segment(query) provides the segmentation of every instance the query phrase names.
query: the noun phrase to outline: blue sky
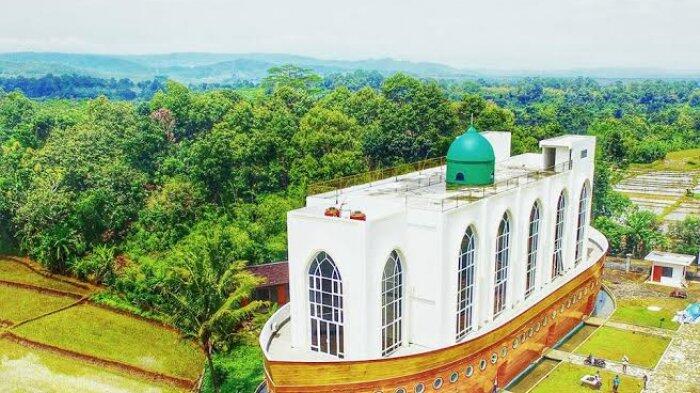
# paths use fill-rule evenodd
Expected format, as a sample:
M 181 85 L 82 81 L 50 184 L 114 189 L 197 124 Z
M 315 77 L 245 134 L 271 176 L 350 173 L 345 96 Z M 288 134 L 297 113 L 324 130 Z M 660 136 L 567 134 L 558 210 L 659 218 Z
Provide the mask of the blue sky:
M 700 70 L 700 0 L 461 0 L 416 1 L 350 0 L 346 1 L 320 0 L 198 0 L 3 0 L 0 4 L 0 51 L 47 51 L 109 53 L 163 53 L 188 51 L 237 53 L 256 52 L 289 53 L 336 59 L 357 59 L 387 57 L 405 60 L 439 62 L 459 67 L 538 70 L 609 67 L 657 68 L 677 70 Z

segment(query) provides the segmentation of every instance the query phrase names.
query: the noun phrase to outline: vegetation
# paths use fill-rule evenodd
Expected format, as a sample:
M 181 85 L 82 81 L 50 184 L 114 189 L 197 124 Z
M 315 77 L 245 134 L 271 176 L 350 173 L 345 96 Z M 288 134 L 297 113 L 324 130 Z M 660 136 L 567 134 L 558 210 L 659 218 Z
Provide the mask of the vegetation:
M 655 297 L 653 298 L 625 298 L 617 300 L 617 307 L 611 318 L 612 321 L 634 325 L 675 330 L 680 325 L 672 320 L 677 311 L 684 309 L 689 301 L 680 299 Z M 658 307 L 660 311 L 651 311 L 648 307 Z
M 30 393 L 40 391 L 46 393 L 81 392 L 88 393 L 119 392 L 138 392 L 183 393 L 187 391 L 152 381 L 144 381 L 124 373 L 117 373 L 98 366 L 76 360 L 67 359 L 57 355 L 37 349 L 30 349 L 8 341 L 0 340 L 0 379 L 2 387 L 11 387 L 10 391 L 17 393 Z
M 30 290 L 0 285 L 0 319 L 17 323 L 69 305 L 76 301 L 71 298 L 40 294 Z
M 580 366 L 567 363 L 561 363 L 539 384 L 530 392 L 537 393 L 557 393 L 561 392 L 574 393 L 588 393 L 592 390 L 589 386 L 581 385 L 579 381 L 584 375 L 593 375 L 599 370 L 603 382 L 600 391 L 605 392 L 612 392 L 612 380 L 616 374 L 606 371 L 602 371 L 598 368 L 586 366 Z M 620 375 L 621 381 L 618 392 L 623 393 L 637 393 L 641 391 L 643 384 L 641 380 L 630 376 Z
M 0 94 L 0 249 L 13 250 L 37 260 L 53 272 L 67 273 L 108 287 L 96 300 L 173 323 L 186 335 L 197 339 L 210 357 L 215 382 L 230 386 L 219 373 L 232 351 L 243 345 L 236 331 L 250 326 L 259 305 L 242 303 L 256 281 L 245 273 L 242 266 L 286 258 L 286 212 L 302 205 L 309 183 L 444 155 L 451 140 L 465 129 L 473 115 L 477 128 L 512 130 L 513 154 L 537 150 L 539 140 L 569 132 L 596 135 L 599 147 L 594 192 L 595 223 L 609 238 L 614 251 L 640 254 L 652 247 L 669 243 L 658 231 L 658 219 L 647 213 L 634 211 L 628 200 L 611 190 L 618 169 L 664 157 L 666 152 L 700 145 L 700 86 L 698 82 L 652 81 L 601 83 L 591 79 L 526 79 L 515 81 L 423 80 L 401 73 L 388 76 L 373 72 L 335 72 L 321 76 L 306 69 L 276 63 L 261 83 L 199 86 L 196 90 L 172 81 L 141 86 L 125 81 L 103 81 L 79 77 L 43 77 L 44 82 L 15 79 L 9 82 L 33 96 L 84 98 L 103 88 L 108 96 L 87 100 L 33 100 L 17 91 Z M 72 333 L 50 325 L 44 339 L 86 346 L 89 340 L 68 340 Z M 139 71 L 144 64 L 124 59 L 109 59 Z M 55 55 L 76 67 L 80 64 L 72 56 Z M 133 101 L 119 92 L 128 87 L 137 95 Z M 40 90 L 43 82 L 57 84 L 57 89 Z M 18 53 L 10 62 L 33 56 Z M 159 59 L 139 59 L 152 65 Z M 117 348 L 101 348 L 111 355 Z
M 629 358 L 630 364 L 638 365 L 650 369 L 654 367 L 663 354 L 666 348 L 670 342 L 669 338 L 633 332 L 611 328 L 604 326 L 595 331 L 575 352 L 585 356 L 592 354 L 597 357 L 600 357 L 618 362 L 626 355 Z

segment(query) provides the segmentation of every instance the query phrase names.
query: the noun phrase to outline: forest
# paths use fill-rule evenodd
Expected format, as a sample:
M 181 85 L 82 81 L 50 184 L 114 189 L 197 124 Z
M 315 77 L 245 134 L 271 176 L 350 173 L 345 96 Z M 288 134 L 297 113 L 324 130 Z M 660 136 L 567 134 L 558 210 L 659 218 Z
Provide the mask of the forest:
M 385 76 L 376 72 L 360 71 L 321 76 L 307 69 L 289 65 L 273 67 L 259 83 L 189 86 L 159 79 L 139 83 L 74 76 L 1 79 L 0 101 L 0 253 L 27 255 L 51 270 L 107 286 L 110 290 L 100 295 L 100 301 L 173 324 L 198 341 L 213 358 L 214 385 L 235 384 L 229 360 L 243 338 L 227 332 L 252 330 L 263 304 L 242 302 L 258 281 L 246 275 L 243 266 L 286 259 L 286 212 L 302 205 L 310 183 L 444 155 L 451 141 L 473 121 L 480 130 L 507 130 L 513 133 L 513 154 L 538 150 L 538 140 L 566 133 L 596 135 L 598 144 L 593 213 L 595 225 L 611 238 L 612 253 L 632 252 L 637 256 L 654 246 L 697 253 L 700 222 L 693 218 L 668 237 L 658 231 L 659 222 L 653 214 L 639 211 L 622 195 L 612 191 L 612 185 L 629 165 L 656 161 L 671 151 L 700 147 L 700 84 L 696 81 L 598 81 L 593 79 L 443 80 L 421 79 L 401 73 Z M 210 310 L 230 310 L 234 314 L 212 314 Z M 255 357 L 249 351 L 235 357 Z

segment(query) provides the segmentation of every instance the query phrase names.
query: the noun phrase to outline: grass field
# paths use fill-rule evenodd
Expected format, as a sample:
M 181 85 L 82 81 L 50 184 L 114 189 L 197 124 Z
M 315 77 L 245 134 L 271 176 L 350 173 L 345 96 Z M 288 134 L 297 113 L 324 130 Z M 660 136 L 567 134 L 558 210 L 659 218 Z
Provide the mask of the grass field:
M 610 319 L 616 322 L 620 322 L 633 325 L 676 330 L 680 325 L 672 320 L 676 312 L 685 308 L 689 304 L 687 300 L 671 298 L 633 298 L 619 299 L 617 302 L 617 308 Z M 649 310 L 649 307 L 657 307 L 661 309 L 657 311 Z
M 6 341 L 0 340 L 0 390 L 16 393 L 57 393 L 70 392 L 101 393 L 105 392 L 112 393 L 140 392 L 153 393 L 169 393 L 184 392 L 168 385 L 164 385 L 149 381 L 144 381 L 125 375 L 114 373 L 99 367 L 81 362 L 63 358 L 43 351 L 31 349 Z
M 39 316 L 48 312 L 67 306 L 76 301 L 74 298 L 51 296 L 20 288 L 11 287 L 0 284 L 0 319 L 7 320 L 17 323 L 33 317 Z
M 508 391 L 514 393 L 527 393 L 531 387 L 537 384 L 538 381 L 560 363 L 556 361 L 547 359 L 543 359 L 537 363 L 537 366 L 529 372 L 521 379 L 516 383 L 508 387 Z
M 73 285 L 49 278 L 32 271 L 32 270 L 20 263 L 4 259 L 0 259 L 0 279 L 4 280 L 33 285 L 41 287 L 79 294 L 87 294 L 89 291 Z
M 670 152 L 666 156 L 663 160 L 658 160 L 648 164 L 634 164 L 630 165 L 630 170 L 657 170 L 680 171 L 696 170 L 700 168 L 700 148 Z
M 592 367 L 575 365 L 567 363 L 562 363 L 538 385 L 530 392 L 537 393 L 589 393 L 594 390 L 587 386 L 581 386 L 580 378 L 587 374 L 591 375 L 600 369 Z M 631 377 L 621 375 L 621 384 L 618 393 L 640 393 L 642 386 L 642 381 Z M 599 392 L 612 392 L 612 380 L 616 374 L 605 371 L 601 371 L 601 377 L 603 381 L 603 385 Z
M 670 341 L 668 338 L 621 330 L 608 327 L 601 327 L 592 334 L 575 352 L 582 355 L 587 355 L 592 354 L 597 357 L 619 362 L 625 354 L 629 359 L 631 364 L 638 365 L 647 368 L 653 368 L 663 354 Z
M 557 349 L 568 352 L 572 352 L 583 342 L 594 333 L 597 327 L 586 325 L 584 325 L 575 333 L 559 346 Z
M 18 328 L 15 333 L 39 342 L 98 357 L 130 364 L 148 370 L 186 378 L 193 380 L 197 378 L 201 370 L 198 366 L 203 364 L 203 355 L 194 345 L 182 341 L 177 333 L 160 328 L 144 321 L 132 318 L 91 305 L 85 304 L 55 314 Z

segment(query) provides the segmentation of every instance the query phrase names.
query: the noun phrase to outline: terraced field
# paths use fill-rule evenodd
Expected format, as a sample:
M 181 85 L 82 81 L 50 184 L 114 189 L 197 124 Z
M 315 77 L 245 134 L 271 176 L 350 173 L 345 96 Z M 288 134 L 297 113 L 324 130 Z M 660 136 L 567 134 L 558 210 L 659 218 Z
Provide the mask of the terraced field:
M 33 392 L 112 392 L 117 393 L 140 392 L 185 392 L 195 386 L 203 368 L 204 358 L 196 346 L 181 339 L 177 332 L 160 324 L 135 317 L 90 303 L 89 296 L 100 289 L 61 277 L 48 275 L 38 267 L 26 261 L 0 258 L 0 391 L 16 393 Z

